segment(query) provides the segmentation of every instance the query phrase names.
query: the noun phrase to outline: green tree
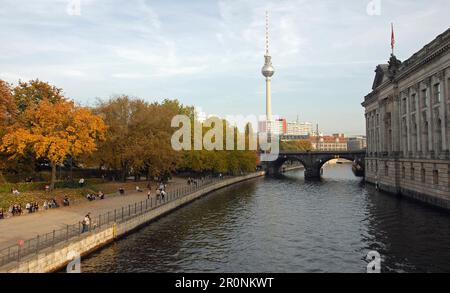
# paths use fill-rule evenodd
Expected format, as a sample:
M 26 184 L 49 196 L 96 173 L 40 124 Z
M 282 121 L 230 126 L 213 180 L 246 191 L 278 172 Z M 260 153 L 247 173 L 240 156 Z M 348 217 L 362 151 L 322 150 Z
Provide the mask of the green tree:
M 312 145 L 310 141 L 308 140 L 297 140 L 293 141 L 281 141 L 280 144 L 280 150 L 285 151 L 308 151 L 312 150 Z

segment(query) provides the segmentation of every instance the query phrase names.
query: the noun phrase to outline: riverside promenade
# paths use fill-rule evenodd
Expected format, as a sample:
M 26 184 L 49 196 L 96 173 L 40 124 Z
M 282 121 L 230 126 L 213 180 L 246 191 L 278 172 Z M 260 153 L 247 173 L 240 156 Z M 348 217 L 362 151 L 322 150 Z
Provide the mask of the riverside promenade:
M 108 195 L 104 200 L 88 201 L 67 207 L 63 207 L 35 213 L 0 220 L 0 250 L 19 243 L 21 240 L 25 240 L 33 238 L 40 234 L 44 234 L 54 230 L 58 230 L 83 220 L 84 216 L 89 212 L 93 218 L 99 214 L 103 214 L 130 204 L 134 204 L 147 199 L 147 191 L 145 188 L 144 192 L 126 191 L 124 195 Z M 175 178 L 172 182 L 168 184 L 166 190 L 169 192 L 182 186 L 187 185 L 186 181 L 180 178 Z M 155 192 L 155 186 L 153 186 L 152 195 L 154 201 L 156 197 Z
M 20 240 L 25 240 L 25 245 L 16 245 L 7 249 L 0 250 L 0 272 L 51 272 L 62 268 L 71 260 L 69 256 L 74 252 L 83 256 L 134 230 L 203 196 L 218 189 L 265 175 L 264 171 L 251 174 L 228 178 L 211 180 L 207 182 L 203 182 L 197 186 L 172 186 L 172 190 L 168 189 L 168 195 L 164 201 L 148 199 L 146 193 L 135 193 L 89 204 L 76 206 L 62 210 L 23 217 L 23 222 L 18 222 L 19 229 L 5 221 L 0 229 L 7 229 L 13 235 L 25 236 Z M 79 222 L 87 212 L 91 212 L 93 220 L 98 214 L 100 217 L 92 230 L 86 233 L 80 232 L 79 226 L 72 221 Z M 48 230 L 60 228 L 64 232 L 55 238 L 55 230 L 52 237 Z M 50 234 L 49 238 L 40 236 L 30 241 L 30 237 L 35 237 L 40 233 Z M 3 236 L 6 230 L 0 230 L 3 242 Z M 108 212 L 106 213 L 102 216 L 101 212 Z

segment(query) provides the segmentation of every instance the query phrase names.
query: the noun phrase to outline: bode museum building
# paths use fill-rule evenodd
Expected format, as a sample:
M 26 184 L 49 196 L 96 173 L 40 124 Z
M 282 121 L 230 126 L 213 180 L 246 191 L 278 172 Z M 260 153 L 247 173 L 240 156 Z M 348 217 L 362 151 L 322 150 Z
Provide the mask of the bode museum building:
M 408 59 L 402 62 L 392 53 L 388 64 L 377 65 L 371 93 L 366 96 L 362 104 L 365 109 L 367 144 L 367 154 L 365 162 L 366 181 L 377 185 L 381 190 L 414 198 L 444 208 L 450 209 L 450 122 L 449 118 L 450 106 L 450 28 Z

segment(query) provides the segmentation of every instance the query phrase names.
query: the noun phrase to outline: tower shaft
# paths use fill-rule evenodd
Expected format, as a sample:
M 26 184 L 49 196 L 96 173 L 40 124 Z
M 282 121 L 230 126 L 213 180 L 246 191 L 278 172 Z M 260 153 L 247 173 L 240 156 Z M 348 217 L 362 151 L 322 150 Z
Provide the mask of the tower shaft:
M 272 121 L 272 117 L 271 100 L 271 80 L 270 78 L 266 78 L 266 117 L 267 121 Z

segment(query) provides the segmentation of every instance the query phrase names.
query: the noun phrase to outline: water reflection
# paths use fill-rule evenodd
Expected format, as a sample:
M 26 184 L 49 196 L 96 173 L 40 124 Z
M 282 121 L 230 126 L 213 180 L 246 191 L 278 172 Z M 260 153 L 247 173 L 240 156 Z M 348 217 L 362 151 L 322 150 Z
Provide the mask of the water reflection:
M 371 250 L 378 250 L 382 256 L 382 272 L 450 272 L 450 255 L 449 214 L 414 202 L 402 200 L 392 196 L 379 193 L 370 186 L 364 186 L 359 178 L 354 177 L 348 165 L 325 166 L 323 180 L 316 182 L 305 182 L 302 171 L 288 173 L 282 178 L 263 178 L 224 189 L 191 204 L 92 255 L 82 263 L 82 271 L 87 272 L 365 272 L 367 263 L 364 256 Z

